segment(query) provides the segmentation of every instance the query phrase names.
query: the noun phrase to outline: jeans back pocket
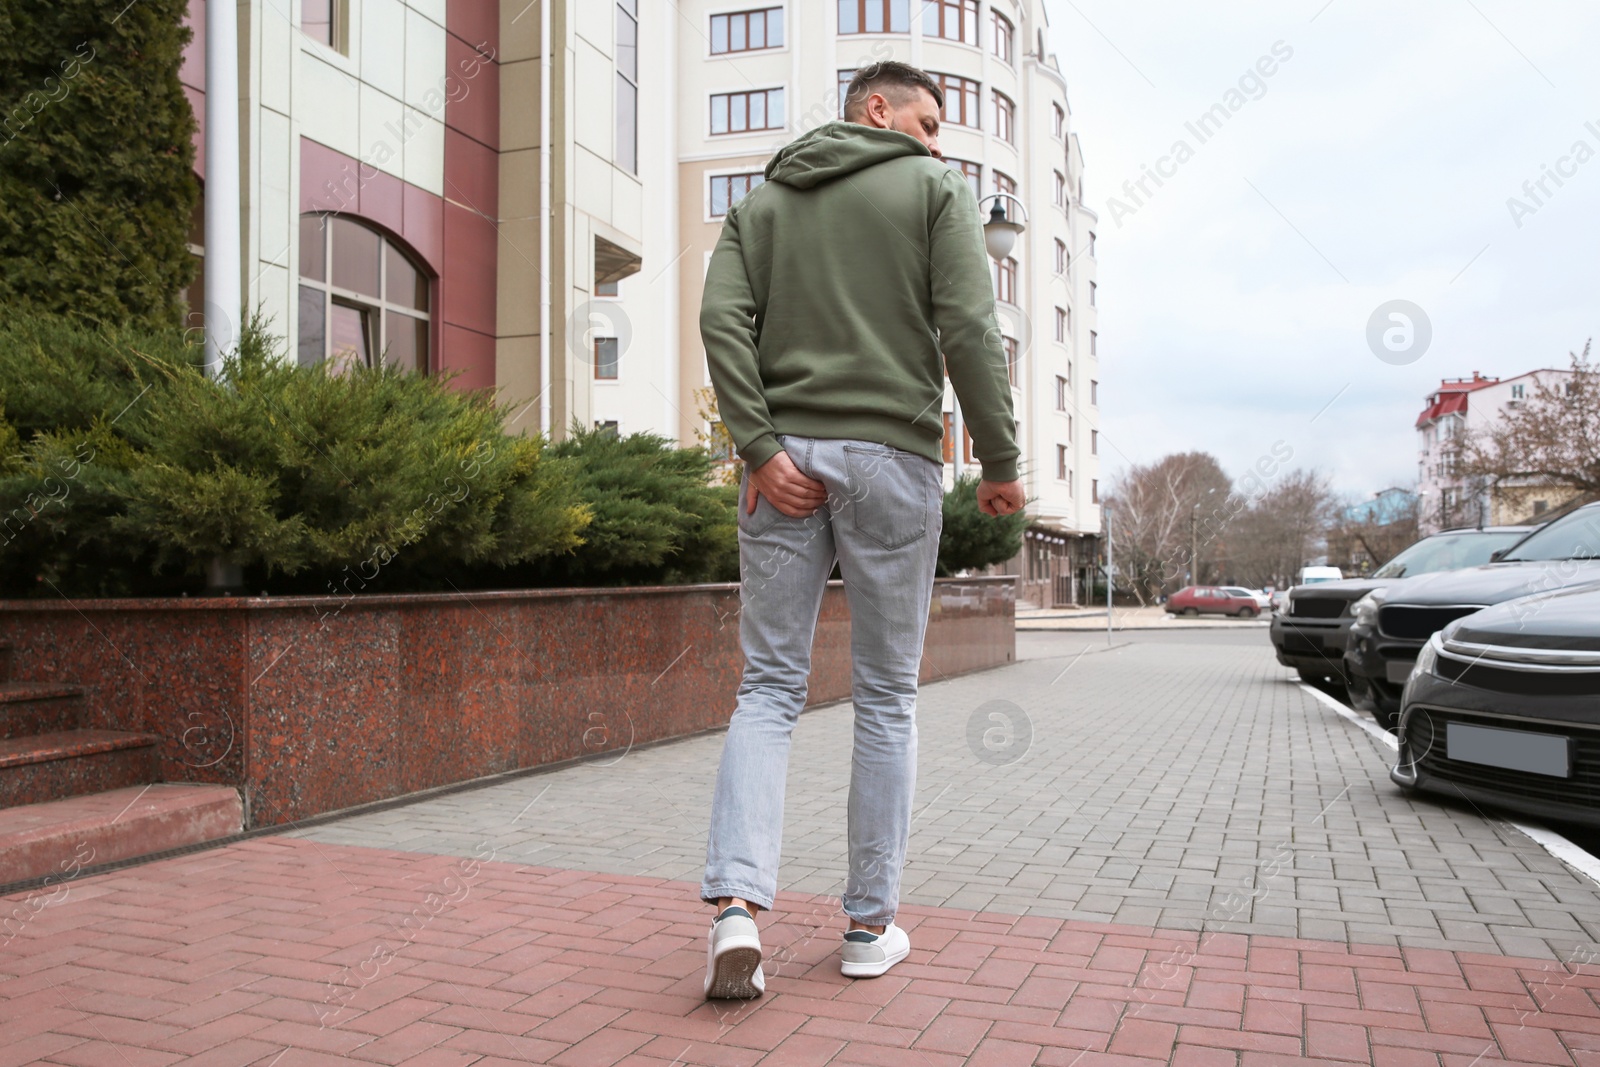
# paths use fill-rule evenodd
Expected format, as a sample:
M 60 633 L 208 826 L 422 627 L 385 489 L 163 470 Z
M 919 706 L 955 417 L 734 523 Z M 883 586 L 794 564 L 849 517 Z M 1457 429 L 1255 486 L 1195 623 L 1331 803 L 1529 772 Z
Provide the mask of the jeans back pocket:
M 892 549 L 911 544 L 927 534 L 931 497 L 926 460 L 919 456 L 886 446 L 846 444 L 843 449 L 847 474 L 846 490 L 853 528 L 883 548 Z

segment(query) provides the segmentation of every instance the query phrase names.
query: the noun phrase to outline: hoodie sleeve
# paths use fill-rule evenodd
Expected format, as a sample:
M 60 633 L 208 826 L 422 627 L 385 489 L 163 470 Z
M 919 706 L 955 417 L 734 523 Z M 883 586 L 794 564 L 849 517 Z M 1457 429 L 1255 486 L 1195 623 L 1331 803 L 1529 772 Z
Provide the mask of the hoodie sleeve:
M 1018 478 L 1016 428 L 1006 355 L 996 318 L 990 260 L 985 247 L 975 199 L 962 176 L 950 170 L 941 177 L 930 220 L 930 278 L 933 313 L 948 373 L 985 480 L 1002 483 Z
M 706 275 L 700 317 L 700 327 L 719 414 L 739 454 L 752 469 L 759 468 L 783 449 L 777 440 L 764 393 L 759 366 L 756 317 L 760 311 L 746 269 L 739 232 L 737 204 L 728 211 Z

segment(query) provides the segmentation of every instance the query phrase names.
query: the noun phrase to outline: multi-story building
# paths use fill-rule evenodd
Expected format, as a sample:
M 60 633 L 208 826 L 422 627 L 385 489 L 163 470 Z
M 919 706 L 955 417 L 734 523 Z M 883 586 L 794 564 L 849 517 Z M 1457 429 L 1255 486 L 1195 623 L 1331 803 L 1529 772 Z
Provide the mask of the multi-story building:
M 519 429 L 562 437 L 573 424 L 655 432 L 689 445 L 704 438 L 709 382 L 697 325 L 703 274 L 727 208 L 756 185 L 774 149 L 839 113 L 843 86 L 859 66 L 893 57 L 930 70 L 946 91 L 942 151 L 982 198 L 1003 192 L 1007 217 L 1026 224 L 1010 255 L 994 265 L 999 314 L 1009 351 L 1033 530 L 1018 566 L 1026 578 L 1066 576 L 1069 594 L 1083 583 L 1099 529 L 1098 388 L 1094 214 L 1084 205 L 1082 152 L 1072 128 L 1063 76 L 1048 46 L 1043 0 L 684 0 L 669 6 L 628 0 L 303 0 L 283 5 L 239 3 L 238 55 L 242 255 L 239 267 L 245 307 L 264 310 L 296 358 L 393 362 L 426 373 L 453 373 L 462 388 L 496 388 Z M 206 135 L 204 2 L 190 0 L 191 43 L 182 75 Z M 948 478 L 974 465 L 957 403 L 946 396 Z M 199 282 L 190 297 L 197 314 L 206 297 Z M 192 251 L 205 254 L 198 225 Z
M 1487 377 L 1474 370 L 1471 378 L 1443 379 L 1439 388 L 1427 396 L 1424 409 L 1416 420 L 1419 448 L 1417 505 L 1419 530 L 1424 536 L 1452 526 L 1522 523 L 1564 502 L 1573 495 L 1569 489 L 1532 483 L 1491 485 L 1463 474 L 1460 468 L 1460 451 L 1469 434 L 1490 430 L 1503 414 L 1514 410 L 1531 397 L 1542 381 L 1554 385 L 1571 378 L 1571 371 L 1546 368 L 1532 371 L 1507 379 Z

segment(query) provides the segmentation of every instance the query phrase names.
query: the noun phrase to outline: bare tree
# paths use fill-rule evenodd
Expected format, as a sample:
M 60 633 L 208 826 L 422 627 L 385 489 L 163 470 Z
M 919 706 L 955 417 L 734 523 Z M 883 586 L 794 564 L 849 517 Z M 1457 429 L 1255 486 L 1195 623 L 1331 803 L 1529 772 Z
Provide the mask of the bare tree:
M 1531 394 L 1491 424 L 1467 434 L 1458 459 L 1462 474 L 1481 479 L 1492 489 L 1509 489 L 1543 485 L 1562 487 L 1586 495 L 1600 494 L 1600 368 L 1590 362 L 1592 338 L 1579 353 L 1571 353 L 1571 375 L 1563 380 L 1548 377 L 1537 379 Z
M 1134 465 L 1121 476 L 1108 502 L 1112 515 L 1113 546 L 1120 573 L 1130 576 L 1130 586 L 1143 603 L 1181 585 L 1192 570 L 1203 572 L 1208 549 L 1215 544 L 1216 523 L 1208 524 L 1206 538 L 1200 538 L 1201 523 L 1211 517 L 1206 505 L 1213 500 L 1218 508 L 1229 493 L 1229 480 L 1214 457 L 1201 451 L 1171 454 L 1149 465 Z M 1199 547 L 1200 567 L 1193 567 L 1191 558 Z
M 1269 585 L 1280 588 L 1292 585 L 1298 570 L 1317 554 L 1338 511 L 1328 476 L 1314 470 L 1297 469 L 1285 473 L 1235 520 L 1230 538 L 1230 555 L 1235 577 L 1243 584 L 1258 587 Z
M 1382 565 L 1419 538 L 1418 500 L 1415 494 L 1407 493 L 1393 498 L 1396 503 L 1383 500 L 1393 490 L 1380 495 L 1379 506 L 1354 506 L 1341 510 L 1328 535 L 1329 562 L 1339 566 L 1347 576 L 1365 574 Z M 1359 511 L 1360 515 L 1350 516 L 1352 511 Z

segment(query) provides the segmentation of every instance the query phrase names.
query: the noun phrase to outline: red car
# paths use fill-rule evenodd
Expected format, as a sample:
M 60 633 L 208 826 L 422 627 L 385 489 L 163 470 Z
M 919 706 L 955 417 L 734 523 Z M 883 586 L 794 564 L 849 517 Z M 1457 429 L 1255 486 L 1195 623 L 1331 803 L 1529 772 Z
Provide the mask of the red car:
M 1168 614 L 1194 616 L 1203 613 L 1213 613 L 1238 616 L 1244 618 L 1254 618 L 1259 612 L 1259 605 L 1254 597 L 1237 594 L 1223 587 L 1211 586 L 1189 586 L 1171 595 L 1166 602 L 1165 609 Z

